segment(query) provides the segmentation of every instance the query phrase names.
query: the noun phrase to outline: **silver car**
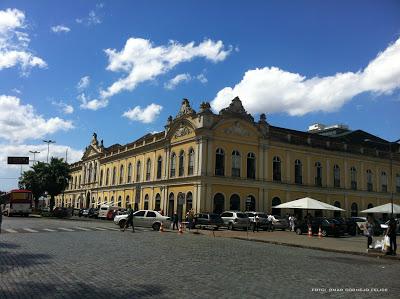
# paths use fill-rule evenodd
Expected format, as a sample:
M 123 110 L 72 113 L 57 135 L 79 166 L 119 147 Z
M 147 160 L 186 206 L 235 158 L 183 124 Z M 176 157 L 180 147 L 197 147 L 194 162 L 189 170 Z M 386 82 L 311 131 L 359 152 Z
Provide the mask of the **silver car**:
M 237 228 L 244 229 L 242 230 L 246 230 L 248 229 L 250 225 L 250 221 L 248 216 L 244 213 L 239 211 L 226 211 L 221 214 L 221 218 L 223 219 L 224 225 L 229 228 L 227 229 L 233 230 Z
M 163 223 L 164 227 L 170 227 L 171 224 L 170 217 L 165 216 L 161 215 L 158 211 L 148 210 L 139 210 L 133 214 L 133 222 L 134 226 L 143 227 L 150 227 L 157 231 L 161 228 L 161 223 Z M 122 215 L 116 215 L 114 218 L 114 223 L 118 225 L 122 228 L 124 227 L 128 216 L 126 213 Z

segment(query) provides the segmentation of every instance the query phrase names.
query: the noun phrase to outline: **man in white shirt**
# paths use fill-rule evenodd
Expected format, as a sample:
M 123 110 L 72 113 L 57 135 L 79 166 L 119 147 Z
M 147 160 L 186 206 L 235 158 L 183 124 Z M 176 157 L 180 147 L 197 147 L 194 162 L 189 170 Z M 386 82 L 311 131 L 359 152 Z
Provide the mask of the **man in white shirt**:
M 273 231 L 273 222 L 275 221 L 275 217 L 273 215 L 269 215 L 267 219 L 268 221 L 268 231 Z

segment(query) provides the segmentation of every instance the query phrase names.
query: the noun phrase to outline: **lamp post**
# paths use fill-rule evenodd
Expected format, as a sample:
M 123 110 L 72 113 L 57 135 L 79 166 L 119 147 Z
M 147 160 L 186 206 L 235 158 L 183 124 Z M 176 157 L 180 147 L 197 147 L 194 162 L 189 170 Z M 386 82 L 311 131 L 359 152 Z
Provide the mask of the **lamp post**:
M 47 159 L 47 163 L 48 163 L 49 155 L 49 147 L 50 143 L 56 143 L 56 141 L 52 140 L 48 139 L 50 140 L 43 140 L 43 142 L 47 143 L 48 147 Z
M 394 187 L 393 180 L 393 159 L 392 146 L 392 142 L 385 143 L 369 139 L 364 139 L 365 142 L 367 142 L 379 144 L 386 146 L 389 146 L 390 162 L 390 180 L 391 198 L 391 217 L 393 217 L 393 206 L 394 202 L 393 197 L 394 193 L 393 191 Z
M 33 160 L 33 166 L 36 160 L 35 159 L 35 155 L 41 152 L 38 151 L 28 151 L 34 155 Z

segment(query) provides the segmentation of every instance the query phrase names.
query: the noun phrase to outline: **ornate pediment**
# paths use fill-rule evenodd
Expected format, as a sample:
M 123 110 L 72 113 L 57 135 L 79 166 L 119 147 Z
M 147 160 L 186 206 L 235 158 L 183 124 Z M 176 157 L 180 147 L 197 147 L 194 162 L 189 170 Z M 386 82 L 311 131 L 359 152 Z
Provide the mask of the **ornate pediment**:
M 177 117 L 180 117 L 186 115 L 192 115 L 196 113 L 191 107 L 189 102 L 188 99 L 183 99 L 182 102 L 180 109 L 178 113 Z
M 86 148 L 83 155 L 82 160 L 84 160 L 102 153 L 104 149 L 103 142 L 103 140 L 101 140 L 100 145 L 97 139 L 97 134 L 95 133 L 93 133 L 92 139 L 90 145 L 87 147 Z
M 192 129 L 187 126 L 183 125 L 185 124 L 180 124 L 180 126 L 175 132 L 173 136 L 175 137 L 173 138 L 178 138 L 188 135 L 193 132 Z
M 220 115 L 225 116 L 230 116 L 237 117 L 248 120 L 249 121 L 254 122 L 254 118 L 245 110 L 239 97 L 235 97 L 232 101 L 229 107 L 222 109 L 219 113 Z
M 254 135 L 248 130 L 241 125 L 240 122 L 236 121 L 235 121 L 233 125 L 233 126 L 226 128 L 222 131 L 227 135 L 234 135 L 244 137 L 250 137 Z

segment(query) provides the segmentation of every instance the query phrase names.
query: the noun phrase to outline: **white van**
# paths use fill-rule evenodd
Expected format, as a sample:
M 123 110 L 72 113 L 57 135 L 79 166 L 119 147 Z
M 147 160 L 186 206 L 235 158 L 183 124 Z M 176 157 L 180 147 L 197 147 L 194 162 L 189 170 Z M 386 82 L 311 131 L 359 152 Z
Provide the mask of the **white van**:
M 119 208 L 117 207 L 112 206 L 104 204 L 102 206 L 101 204 L 99 211 L 98 218 L 102 218 L 107 219 L 107 215 L 110 210 L 116 210 Z

